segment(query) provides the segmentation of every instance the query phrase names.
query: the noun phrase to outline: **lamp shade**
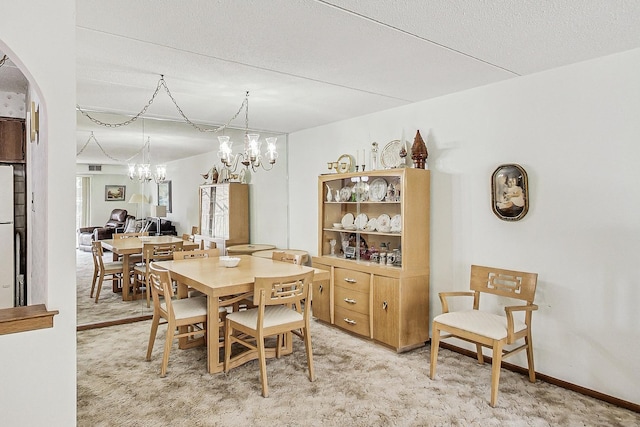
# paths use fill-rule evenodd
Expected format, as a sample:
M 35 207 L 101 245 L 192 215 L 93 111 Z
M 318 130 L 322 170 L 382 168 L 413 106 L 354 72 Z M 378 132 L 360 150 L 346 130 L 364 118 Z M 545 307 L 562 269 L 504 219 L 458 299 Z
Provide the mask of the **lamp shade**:
M 151 208 L 151 216 L 154 217 L 166 217 L 167 211 L 167 207 L 163 205 L 152 205 Z
M 142 194 L 138 193 L 134 193 L 129 200 L 128 203 L 136 203 L 134 204 L 141 203 L 148 203 L 148 201 L 147 197 Z

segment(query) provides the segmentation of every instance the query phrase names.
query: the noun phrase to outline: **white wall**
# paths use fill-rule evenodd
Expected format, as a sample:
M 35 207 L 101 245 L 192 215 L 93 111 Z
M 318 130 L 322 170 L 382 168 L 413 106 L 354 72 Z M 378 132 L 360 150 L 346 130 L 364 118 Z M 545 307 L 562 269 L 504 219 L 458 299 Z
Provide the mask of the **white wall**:
M 400 137 L 403 127 L 410 141 L 418 128 L 426 141 L 430 153 L 428 163 L 432 173 L 431 196 L 431 318 L 441 312 L 437 292 L 468 287 L 469 266 L 476 263 L 539 273 L 536 303 L 541 307 L 534 315 L 534 347 L 537 371 L 587 388 L 640 404 L 640 372 L 637 368 L 637 356 L 640 351 L 639 281 L 640 225 L 637 213 L 640 207 L 640 171 L 636 164 L 640 155 L 640 49 L 399 108 L 290 134 L 291 175 L 297 179 L 290 181 L 291 245 L 317 253 L 316 215 L 309 215 L 317 206 L 317 175 L 326 172 L 326 161 L 336 160 L 341 153 L 355 153 L 356 149 L 369 148 L 371 140 L 383 144 Z M 529 173 L 530 211 L 520 222 L 504 222 L 495 217 L 491 209 L 490 176 L 497 166 L 504 163 L 519 163 Z M 517 355 L 509 361 L 526 367 L 524 355 Z
M 40 104 L 40 141 L 38 145 L 30 144 L 28 150 L 30 159 L 29 186 L 34 195 L 34 202 L 28 219 L 31 255 L 30 295 L 32 303 L 45 303 L 50 310 L 59 310 L 60 314 L 54 317 L 54 328 L 0 336 L 0 406 L 2 410 L 2 426 L 73 426 L 76 421 L 76 350 L 75 329 L 76 325 L 74 252 L 75 142 L 75 0 L 61 0 L 56 2 L 40 1 L 3 1 L 0 16 L 0 47 L 21 69 L 29 80 L 31 93 L 27 96 Z
M 261 170 L 251 175 L 249 192 L 250 196 L 249 206 L 250 212 L 250 239 L 252 243 L 267 243 L 275 245 L 280 248 L 288 248 L 287 189 L 287 158 L 286 137 L 281 135 L 278 139 L 278 147 L 279 157 L 272 171 Z M 167 179 L 172 181 L 173 212 L 166 217 L 176 225 L 178 235 L 191 232 L 191 227 L 199 225 L 198 187 L 206 181 L 200 174 L 204 174 L 215 164 L 220 168 L 216 149 L 212 152 L 173 162 L 167 163 Z

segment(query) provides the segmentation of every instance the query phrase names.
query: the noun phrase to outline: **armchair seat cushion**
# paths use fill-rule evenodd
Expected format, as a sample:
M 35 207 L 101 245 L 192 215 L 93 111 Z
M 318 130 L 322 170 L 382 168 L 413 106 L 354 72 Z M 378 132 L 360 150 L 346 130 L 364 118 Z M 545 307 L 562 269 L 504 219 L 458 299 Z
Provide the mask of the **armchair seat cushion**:
M 507 337 L 507 317 L 477 310 L 468 310 L 466 311 L 444 313 L 435 317 L 433 321 L 445 325 L 461 329 L 496 340 L 500 340 Z M 514 332 L 518 332 L 526 329 L 526 323 L 514 318 Z

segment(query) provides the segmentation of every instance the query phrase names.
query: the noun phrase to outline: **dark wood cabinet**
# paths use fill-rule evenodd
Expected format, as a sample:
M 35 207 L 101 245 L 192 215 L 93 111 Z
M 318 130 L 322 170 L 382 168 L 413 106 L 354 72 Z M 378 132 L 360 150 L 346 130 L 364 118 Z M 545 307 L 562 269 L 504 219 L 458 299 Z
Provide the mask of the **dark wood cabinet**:
M 0 118 L 0 162 L 25 163 L 25 121 L 21 119 Z

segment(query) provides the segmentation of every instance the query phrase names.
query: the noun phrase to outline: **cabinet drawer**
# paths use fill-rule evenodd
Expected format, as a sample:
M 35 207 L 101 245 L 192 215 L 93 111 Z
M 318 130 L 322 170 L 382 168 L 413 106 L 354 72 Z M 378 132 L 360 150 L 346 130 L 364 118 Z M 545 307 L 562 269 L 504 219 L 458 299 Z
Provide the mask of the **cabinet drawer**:
M 335 325 L 345 330 L 347 330 L 357 334 L 369 337 L 369 316 L 365 314 L 359 313 L 336 306 L 335 309 Z
M 341 307 L 347 310 L 350 310 L 367 315 L 369 314 L 369 294 L 342 287 L 335 287 L 334 293 L 335 303 L 336 307 Z
M 371 275 L 367 273 L 346 269 L 340 268 L 335 268 L 334 273 L 334 283 L 336 287 L 342 287 L 365 293 L 369 293 Z

